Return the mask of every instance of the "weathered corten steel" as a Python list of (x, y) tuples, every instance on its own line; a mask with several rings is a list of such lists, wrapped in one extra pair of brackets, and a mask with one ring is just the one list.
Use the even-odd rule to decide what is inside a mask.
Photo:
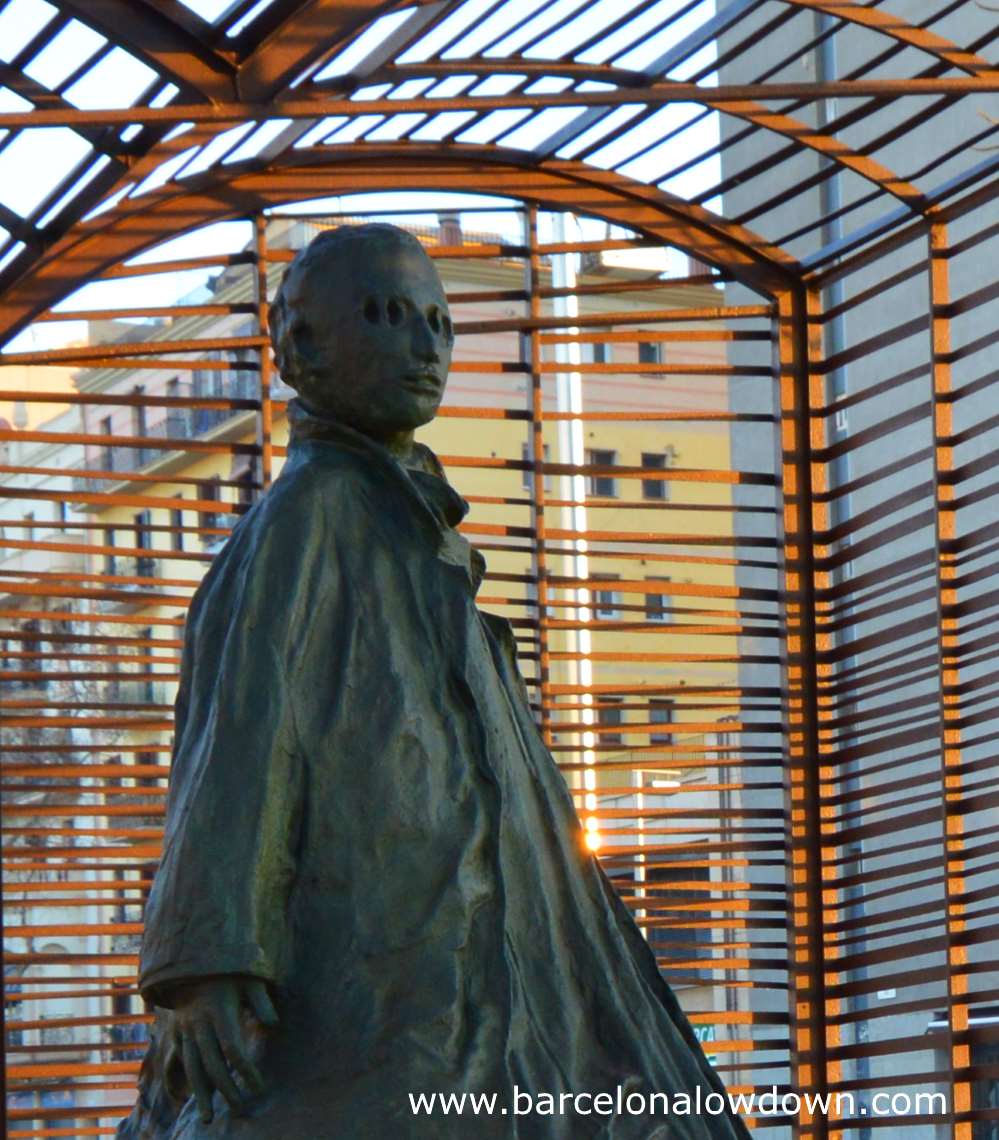
[[(994, 623), (997, 619), (995, 369), (999, 171), (995, 14), (970, 0), (922, 4), (917, 25), (901, 0), (736, 0), (727, 6), (626, 4), (616, 10), (504, 4), (238, 0), (211, 23), (180, 1), (54, 0), (52, 16), (18, 38), (0, 73), (0, 273), (0, 343), (33, 326), (0, 360), (0, 402), (30, 411), (29, 423), (0, 422), (0, 638), (2, 649), (7, 1125), (12, 1137), (109, 1135), (133, 1095), (136, 1067), (135, 935), (160, 840), (172, 713), (161, 691), (176, 679), (185, 609), (219, 542), (283, 460), (285, 398), (266, 350), (269, 294), (292, 253), (273, 208), (366, 191), (484, 192), (509, 198), (520, 232), (423, 235), (442, 267), (485, 275), (450, 292), (460, 342), (491, 346), (456, 362), (452, 383), (481, 384), (480, 395), (442, 410), (447, 423), (496, 435), (441, 457), (474, 507), (466, 532), (495, 565), (482, 590), (514, 623), (536, 714), (579, 804), (603, 836), (600, 859), (654, 942), (669, 980), (690, 984), (706, 1042), (729, 1086), (853, 1092), (855, 1108), (758, 1122), (760, 1136), (858, 1136), (860, 1127), (943, 1129), (958, 1140), (996, 1119), (997, 929)], [(587, 452), (588, 432), (711, 429), (731, 432), (728, 462), (601, 462)], [(568, 251), (590, 267), (666, 245), (689, 250), (704, 268), (666, 282), (611, 272), (556, 281), (551, 268)], [(28, 202), (3, 166), (4, 156), (62, 126), (85, 148)], [(119, 47), (151, 70), (140, 94), (98, 106), (78, 88)], [(181, 233), (222, 220), (247, 226), (241, 249), (138, 255)], [(147, 298), (142, 277), (230, 274), (215, 297)], [(877, 1090), (948, 1093), (903, 1121), (858, 1116)], [(144, 321), (142, 339), (66, 344), (68, 321)], [(60, 35), (72, 56), (81, 24), (103, 35), (54, 77), (36, 62)], [(136, 282), (127, 302), (66, 301), (82, 284)], [(566, 236), (543, 229), (562, 210), (619, 228)], [(693, 396), (649, 407), (622, 393), (655, 382)], [(800, 65), (831, 49), (839, 68), (805, 80)], [(662, 701), (680, 710), (683, 730), (662, 744)], [(587, 394), (581, 407), (554, 400), (567, 376)], [(45, 387), (23, 368), (65, 368), (62, 385)], [(344, 204), (315, 215), (379, 216)], [(253, 144), (258, 124), (283, 123)]]

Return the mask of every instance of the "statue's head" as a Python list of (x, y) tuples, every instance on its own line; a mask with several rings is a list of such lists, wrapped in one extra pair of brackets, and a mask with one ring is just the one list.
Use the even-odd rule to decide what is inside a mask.
[(307, 408), (333, 418), (377, 439), (409, 432), (434, 418), (444, 394), (454, 336), (444, 291), (434, 264), (415, 236), (388, 223), (340, 227), (320, 234), (294, 259), (285, 274), (271, 311), (271, 334), (278, 367), (285, 382), (296, 390)]

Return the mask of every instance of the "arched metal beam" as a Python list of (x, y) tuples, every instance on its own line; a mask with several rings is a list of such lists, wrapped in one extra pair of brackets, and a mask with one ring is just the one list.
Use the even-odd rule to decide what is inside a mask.
[[(338, 46), (381, 16), (398, 9), (412, 6), (412, 0), (325, 0), (298, 0), (283, 6), (286, 10), (283, 20), (265, 34), (239, 66), (238, 85), (241, 98), (248, 101), (267, 100), (283, 92), (309, 66), (332, 54)], [(416, 0), (417, 9), (381, 50), (389, 50), (400, 37), (413, 37), (447, 8), (447, 0)]]
[(741, 103), (736, 104), (705, 100), (706, 104), (721, 112), (748, 122), (757, 127), (772, 131), (801, 146), (814, 151), (823, 157), (853, 171), (919, 213), (925, 208), (925, 197), (918, 188), (869, 156), (856, 152), (838, 137), (826, 134), (791, 116), (772, 111), (759, 104)]
[(949, 65), (974, 75), (997, 73), (996, 66), (983, 58), (961, 48), (946, 38), (912, 24), (903, 17), (883, 9), (860, 4), (857, 0), (782, 0), (786, 4), (798, 8), (817, 11), (853, 23), (895, 39), (904, 44), (918, 49)]
[(58, 0), (60, 7), (145, 62), (165, 78), (177, 84), (187, 95), (213, 102), (223, 102), (238, 98), (235, 60), (214, 49), (199, 33), (201, 26), (208, 27), (175, 0), (154, 6), (133, 0)]
[[(354, 0), (349, 5), (340, 0), (277, 0), (254, 31), (262, 34), (239, 63), (232, 52), (220, 53), (202, 34), (207, 25), (175, 0), (158, 0), (156, 5), (140, 0), (59, 0), (61, 8), (108, 36), (115, 43), (127, 48), (188, 92), (212, 102), (268, 99), (279, 93), (310, 64), (381, 15), (403, 6), (404, 0)], [(995, 65), (938, 35), (883, 10), (861, 5), (854, 0), (783, 0), (793, 7), (820, 11), (890, 37), (973, 75), (996, 73)], [(417, 0), (427, 11), (414, 14), (421, 26), (445, 13), (447, 0)]]
[[(127, 170), (117, 169), (117, 187), (111, 185), (115, 170), (91, 184), (73, 207), (80, 218), (127, 181), (138, 184), (164, 162), (189, 146), (205, 144), (239, 121), (251, 121), (262, 113), (291, 117), (298, 122), (268, 147), (269, 156), (290, 145), (311, 125), (305, 116), (320, 117), (334, 113), (357, 114), (378, 111), (389, 114), (414, 110), (439, 112), (455, 109), (472, 109), (482, 114), (502, 106), (524, 105), (522, 98), (515, 97), (424, 100), (324, 101), (320, 99), (296, 100), (294, 105), (249, 106), (239, 103), (197, 107), (172, 107), (148, 113), (156, 123), (165, 111), (175, 117), (189, 113), (199, 122), (194, 129), (146, 150), (134, 159)], [(923, 213), (926, 203), (920, 191), (869, 156), (856, 153), (836, 138), (749, 100), (747, 93), (758, 89), (708, 89), (667, 81), (652, 87), (600, 91), (589, 98), (594, 104), (633, 101), (661, 104), (673, 97), (708, 106), (780, 135), (794, 146), (804, 146), (871, 181), (880, 190), (895, 197), (916, 213)], [(30, 248), (7, 267), (4, 275), (9, 281), (31, 273), (37, 239), (27, 230), (25, 239)], [(531, 102), (551, 106), (580, 102), (577, 95), (565, 94), (534, 98)], [(140, 108), (105, 114), (142, 120)], [(51, 117), (50, 111), (33, 111), (27, 122), (39, 126), (39, 116)], [(544, 159), (558, 147), (554, 145), (531, 157), (536, 161)], [(635, 73), (623, 72), (616, 77), (622, 82), (634, 83)], [(489, 61), (491, 70), (517, 65), (512, 59), (508, 64)], [(967, 83), (993, 83), (991, 79), (976, 77), (962, 80)], [(67, 218), (65, 233), (71, 234), (76, 223)], [(573, 76), (582, 77), (581, 65), (572, 65)], [(74, 110), (65, 112), (71, 118), (89, 113)], [(46, 239), (58, 241), (62, 235), (50, 231)], [(13, 116), (0, 116), (3, 125)]]
[[(513, 95), (496, 98), (461, 97), (428, 101), (419, 99), (354, 102), (342, 99), (333, 104), (305, 99), (306, 113), (318, 118), (332, 114), (362, 115), (375, 112), (390, 114), (418, 110), (433, 114), (458, 109), (486, 113), (499, 107), (554, 106), (587, 102), (611, 105), (608, 95), (613, 94), (616, 102), (636, 101), (658, 106), (670, 101), (671, 96), (711, 108), (777, 134), (851, 170), (919, 213), (925, 203), (921, 191), (873, 158), (856, 152), (841, 140), (816, 129), (798, 119), (742, 97), (734, 101), (725, 97), (725, 89), (717, 90), (666, 80), (641, 88), (630, 86), (638, 76), (631, 72), (612, 73), (597, 67), (594, 71), (604, 82), (611, 73), (627, 86), (622, 90), (585, 97), (570, 93), (538, 98)], [(199, 123), (196, 133), (179, 136), (180, 150), (196, 141), (205, 142), (237, 122), (253, 120), (256, 107), (236, 104), (226, 106), (226, 121), (214, 129), (207, 123)], [(150, 150), (142, 158), (138, 168), (130, 172), (130, 178), (146, 177), (159, 161), (169, 158), (178, 148), (178, 138), (169, 140), (168, 150)], [(516, 59), (501, 63), (473, 59), (456, 61), (466, 69), (487, 72), (521, 70)], [(577, 80), (586, 74), (586, 65), (574, 65), (567, 69), (556, 65), (549, 70), (557, 75), (567, 71)], [(273, 115), (302, 118), (301, 107), (273, 106)], [(436, 69), (416, 67), (405, 70), (407, 78), (436, 74)], [(392, 68), (378, 74), (390, 75)]]
[[(364, 75), (364, 84), (399, 83), (414, 79), (431, 78), (439, 81), (453, 74), (467, 75), (521, 74), (528, 78), (553, 77), (569, 79), (577, 82), (590, 81), (612, 84), (618, 88), (646, 87), (656, 81), (643, 72), (602, 63), (577, 62), (572, 60), (528, 59), (518, 55), (500, 57), (469, 56), (427, 60), (405, 64), (389, 61)], [(352, 90), (355, 85), (349, 75), (310, 84), (309, 90)]]
[[(265, 101), (282, 92), (311, 63), (333, 52), (337, 46), (383, 14), (413, 4), (407, 0), (277, 0), (238, 42), (241, 50), (227, 40), (227, 51), (216, 48), (212, 27), (177, 0), (57, 0), (61, 8), (131, 52), (183, 89), (185, 95), (210, 102)], [(413, 34), (446, 10), (448, 0), (415, 0), (420, 10), (409, 23)]]
[(51, 306), (104, 271), (173, 236), (214, 221), (238, 217), (280, 203), (371, 190), (428, 189), (494, 193), (600, 217), (668, 244), (694, 251), (699, 258), (722, 267), (753, 288), (769, 295), (783, 290), (800, 275), (798, 264), (781, 250), (743, 228), (663, 192), (611, 172), (594, 170), (579, 163), (554, 161), (534, 165), (523, 152), (482, 152), (481, 148), (406, 144), (382, 147), (364, 146), (297, 152), (268, 167), (227, 168), (224, 182), (213, 171), (196, 184), (167, 187), (83, 224), (45, 252), (33, 269), (7, 291), (0, 309), (0, 342), (6, 341)]
[[(790, 115), (773, 110), (760, 103), (741, 100), (736, 103), (713, 97), (711, 88), (701, 88), (696, 97), (683, 100), (700, 104), (775, 133), (853, 171), (917, 212), (922, 210), (925, 198), (920, 190), (871, 157), (857, 152), (836, 136), (831, 136)], [(502, 73), (543, 74), (583, 81), (610, 83), (631, 94), (636, 102), (642, 102), (642, 93), (656, 93), (690, 86), (665, 79), (652, 81), (642, 73), (603, 65), (527, 60), (512, 56), (501, 59), (470, 57), (449, 59), (446, 63), (408, 65), (404, 67), (387, 67), (371, 75), (366, 81), (373, 82), (431, 77), (440, 78), (449, 73), (497, 74)], [(653, 106), (660, 107), (665, 100), (658, 100)], [(428, 111), (437, 108), (428, 101)], [(587, 98), (579, 96), (580, 104)], [(565, 135), (572, 129), (569, 123)]]
[[(906, 96), (958, 96), (995, 94), (999, 89), (999, 69), (990, 75), (933, 78), (832, 80), (818, 83), (784, 82), (707, 86), (686, 82), (662, 80), (649, 87), (589, 91), (490, 96), (442, 96), (427, 102), (422, 96), (390, 99), (374, 98), (363, 100), (364, 110), (395, 111), (478, 109), (484, 112), (530, 104), (533, 110), (572, 105), (612, 106), (633, 102), (715, 102), (750, 103), (758, 100), (807, 101), (832, 98), (867, 98), (890, 99)], [(172, 103), (154, 108), (142, 106), (80, 110), (76, 108), (54, 111), (0, 111), (0, 129), (49, 126), (112, 125), (123, 127), (134, 123), (175, 125), (181, 122), (212, 123), (230, 125), (252, 119), (312, 117), (353, 112), (363, 105), (344, 96), (329, 98), (324, 91), (305, 90), (302, 94), (266, 103), (238, 101), (216, 104)]]

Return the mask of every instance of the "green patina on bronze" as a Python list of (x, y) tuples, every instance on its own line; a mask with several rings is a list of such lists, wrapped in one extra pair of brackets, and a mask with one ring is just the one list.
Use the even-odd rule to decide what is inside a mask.
[(143, 1071), (140, 1101), (120, 1137), (291, 1140), (446, 1137), (635, 1140), (747, 1140), (745, 1125), (732, 1116), (535, 1115), (413, 1116), (408, 1093), (496, 1092), (499, 1106), (513, 1106), (513, 1087), (537, 1093), (723, 1091), (637, 927), (586, 847), (570, 794), (529, 713), (510, 624), (474, 605), (484, 560), (455, 529), (468, 507), (412, 432), (434, 417), (443, 394), (453, 338), (443, 291), (433, 263), (412, 236), (380, 224), (324, 233), (292, 263), (273, 309), (273, 335), (282, 376), (298, 390), (288, 462), (272, 488), (240, 522), (196, 594), (186, 627), (164, 855), (148, 906), (139, 984), (161, 1011)]

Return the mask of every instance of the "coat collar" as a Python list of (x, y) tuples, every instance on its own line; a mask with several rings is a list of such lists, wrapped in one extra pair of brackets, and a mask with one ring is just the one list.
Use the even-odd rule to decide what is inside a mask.
[(307, 408), (297, 399), (292, 399), (287, 407), (291, 429), (290, 448), (310, 440), (333, 444), (344, 450), (360, 455), (390, 476), (393, 481), (401, 481), (411, 490), (440, 526), (454, 529), (468, 512), (468, 503), (448, 484), (442, 465), (431, 449), (420, 443), (414, 445), (415, 456), (422, 465), (418, 468), (405, 467), (380, 443), (346, 425), (319, 415)]

